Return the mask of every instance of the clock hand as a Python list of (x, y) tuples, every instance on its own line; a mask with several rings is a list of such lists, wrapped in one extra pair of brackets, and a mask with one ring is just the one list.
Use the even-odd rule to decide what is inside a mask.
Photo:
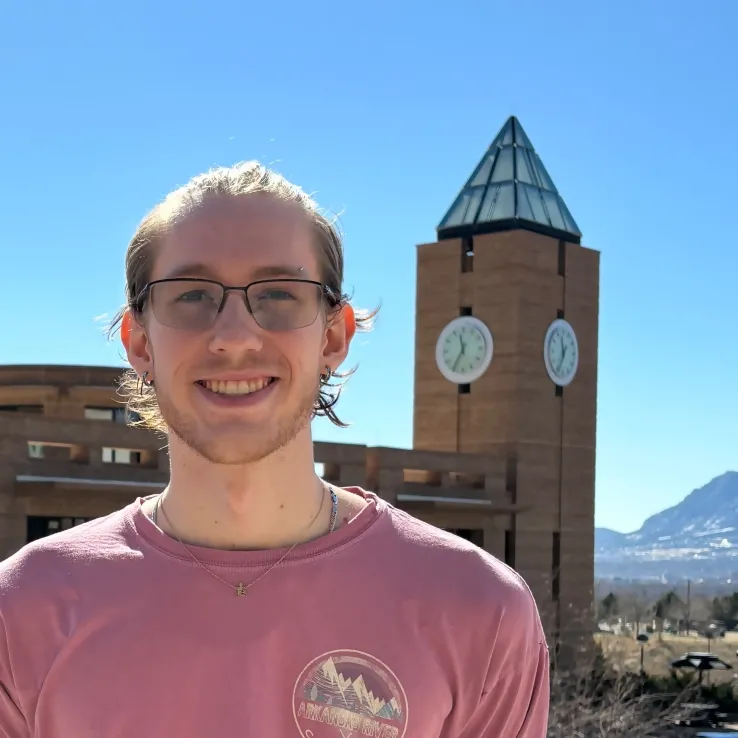
[(566, 353), (566, 347), (564, 347), (562, 351), (562, 354), (557, 371), (557, 374), (559, 374), (563, 365), (563, 363)]
[(459, 362), (464, 355), (464, 344), (460, 335), (459, 337), (460, 351), (452, 367), (452, 371), (457, 371), (457, 369)]

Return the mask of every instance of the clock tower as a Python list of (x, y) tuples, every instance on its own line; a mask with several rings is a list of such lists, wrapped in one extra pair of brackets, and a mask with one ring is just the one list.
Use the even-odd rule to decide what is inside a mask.
[(489, 455), (506, 459), (508, 493), (516, 511), (484, 525), (484, 547), (515, 568), (531, 586), (549, 631), (566, 640), (566, 631), (579, 632), (591, 612), (594, 574), (594, 508), (598, 340), (599, 252), (581, 246), (580, 230), (518, 120), (512, 116), (503, 126), (437, 228), (438, 241), (418, 246), (414, 420), (414, 449)]

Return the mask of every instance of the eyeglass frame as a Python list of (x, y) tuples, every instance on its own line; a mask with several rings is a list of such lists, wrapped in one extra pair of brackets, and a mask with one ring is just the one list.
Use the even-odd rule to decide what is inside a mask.
[[(321, 288), (321, 298), (329, 299), (329, 307), (335, 308), (341, 305), (342, 297), (336, 297), (335, 292), (323, 282), (308, 279), (287, 277), (283, 278), (275, 277), (253, 281), (244, 286), (225, 285), (217, 280), (207, 278), (187, 277), (171, 277), (152, 281), (147, 283), (132, 302), (133, 309), (142, 315), (145, 307), (144, 303), (151, 293), (152, 288), (155, 284), (177, 282), (205, 283), (217, 285), (223, 289), (223, 297), (211, 325), (215, 324), (217, 317), (223, 312), (229, 291), (243, 292), (243, 301), (249, 314), (254, 317), (253, 310), (248, 297), (248, 289), (255, 285), (261, 284), (284, 283), (295, 283), (312, 284)], [(315, 318), (313, 322), (307, 325), (313, 325)]]

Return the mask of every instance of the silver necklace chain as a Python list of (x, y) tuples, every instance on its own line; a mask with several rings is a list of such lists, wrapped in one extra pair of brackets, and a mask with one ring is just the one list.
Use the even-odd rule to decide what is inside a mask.
[[(167, 521), (172, 532), (179, 543), (191, 558), (197, 564), (213, 577), (235, 591), (237, 597), (245, 596), (252, 587), (286, 559), (298, 544), (297, 541), (287, 550), (283, 556), (253, 581), (245, 585), (242, 581), (236, 586), (221, 577), (207, 566), (194, 555), (190, 549), (181, 539), (174, 529), (163, 507), (161, 493), (157, 499), (151, 518), (154, 524), (157, 524), (158, 511), (160, 510)], [(332, 486), (326, 484), (323, 489), (328, 489), (332, 503), (330, 522), (328, 533), (334, 532), (337, 519), (338, 499), (335, 491)], [(321, 504), (317, 514), (308, 527), (319, 517), (324, 505), (325, 493), (321, 496)]]

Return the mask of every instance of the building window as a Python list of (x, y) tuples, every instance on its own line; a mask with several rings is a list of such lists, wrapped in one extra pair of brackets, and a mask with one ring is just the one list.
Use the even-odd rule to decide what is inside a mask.
[(127, 424), (138, 419), (138, 414), (129, 412), (126, 407), (106, 408), (85, 407), (85, 417), (89, 419), (110, 421), (122, 424)]
[(94, 518), (72, 517), (58, 517), (36, 516), (29, 516), (27, 519), (27, 543), (31, 542), (76, 526), (89, 521)]
[(86, 407), (84, 413), (86, 419), (103, 420), (113, 420), (114, 409)]
[(514, 503), (517, 499), (517, 458), (514, 456), (508, 456), (506, 460), (506, 490), (511, 496)]
[(566, 276), (566, 245), (564, 241), (560, 240), (558, 244), (558, 276)]
[(141, 453), (130, 449), (112, 448), (104, 447), (102, 450), (102, 459), (104, 463), (129, 464), (140, 464), (141, 460)]
[(505, 530), (505, 541), (504, 562), (514, 570), (515, 564), (516, 535), (514, 530)]
[(471, 237), (464, 237), (461, 241), (461, 272), (466, 273), (473, 272), (473, 261), (474, 257), (473, 240)]
[(0, 405), (0, 412), (13, 412), (24, 413), (41, 414), (43, 411), (43, 405)]
[(28, 442), (28, 458), (33, 459), (44, 459), (44, 444)]
[(483, 529), (445, 529), (446, 531), (472, 543), (482, 549), (484, 543), (483, 538)]
[(560, 597), (560, 579), (561, 557), (561, 543), (560, 532), (553, 532), (552, 543), (552, 597), (554, 602), (558, 602)]

